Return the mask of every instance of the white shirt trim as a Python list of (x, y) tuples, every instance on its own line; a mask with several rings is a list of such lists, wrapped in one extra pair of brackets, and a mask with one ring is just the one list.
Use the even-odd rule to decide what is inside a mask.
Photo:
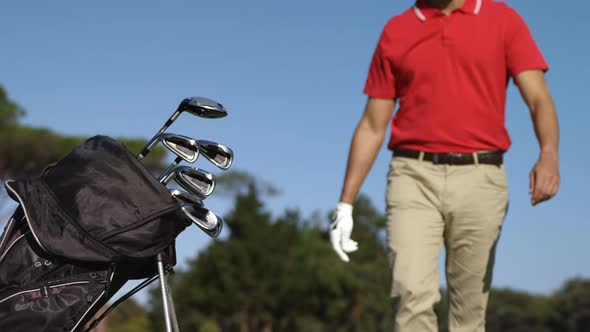
[(475, 15), (478, 15), (480, 11), (482, 6), (483, 0), (477, 0), (477, 2), (474, 12)]
[(416, 12), (416, 16), (422, 21), (426, 21), (426, 18), (417, 6), (415, 6), (413, 7), (415, 14)]

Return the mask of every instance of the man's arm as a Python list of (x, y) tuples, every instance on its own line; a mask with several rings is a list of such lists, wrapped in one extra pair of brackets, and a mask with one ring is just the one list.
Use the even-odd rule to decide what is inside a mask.
[(352, 204), (356, 197), (362, 184), (374, 162), (380, 148), (384, 140), (386, 134), (389, 121), (394, 111), (395, 103), (395, 99), (385, 99), (369, 98), (366, 105), (364, 113), (359, 122), (353, 136), (350, 148), (346, 173), (340, 201), (345, 203)]
[(534, 205), (552, 198), (558, 191), (560, 182), (559, 167), (559, 130), (557, 117), (554, 104), (545, 80), (544, 72), (540, 70), (529, 70), (518, 74), (515, 78), (515, 82), (518, 87), (523, 98), (530, 110), (536, 136), (540, 146), (540, 154), (537, 162), (530, 173), (530, 185), (531, 203)]

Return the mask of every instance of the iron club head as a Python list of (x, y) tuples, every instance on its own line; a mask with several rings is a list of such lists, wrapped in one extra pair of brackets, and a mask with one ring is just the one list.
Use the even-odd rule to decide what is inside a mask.
[(195, 196), (183, 190), (175, 189), (170, 189), (170, 194), (177, 199), (177, 201), (181, 204), (187, 203), (190, 204), (196, 204), (200, 206), (204, 207), (202, 200)]
[(215, 238), (219, 235), (223, 227), (223, 220), (218, 216), (214, 213), (207, 209), (199, 205), (195, 204), (185, 203), (181, 205), (181, 209), (189, 220), (190, 220), (206, 233), (210, 236)]
[(206, 198), (212, 194), (216, 185), (214, 176), (210, 173), (200, 169), (188, 167), (178, 167), (175, 172), (176, 174), (174, 178), (177, 184), (189, 192), (202, 199)]
[(198, 159), (199, 155), (199, 147), (196, 140), (186, 136), (176, 134), (166, 133), (158, 135), (158, 140), (169, 150), (184, 160), (190, 163), (194, 163)]
[(199, 148), (207, 159), (216, 166), (222, 169), (226, 170), (230, 168), (233, 162), (234, 156), (233, 151), (228, 147), (222, 144), (210, 141), (204, 140), (197, 140), (197, 144)]
[(202, 200), (211, 195), (215, 188), (215, 178), (212, 174), (203, 170), (186, 166), (178, 166), (173, 168), (161, 175), (159, 179), (162, 184), (168, 184), (171, 180), (175, 180), (181, 187), (198, 198)]

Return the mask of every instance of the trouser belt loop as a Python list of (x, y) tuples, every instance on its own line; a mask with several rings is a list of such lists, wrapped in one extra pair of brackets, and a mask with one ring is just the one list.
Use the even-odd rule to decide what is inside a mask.
[(423, 161), (424, 157), (424, 153), (425, 152), (421, 151), (420, 150), (418, 160), (421, 161)]
[(479, 164), (479, 156), (477, 152), (473, 152), (474, 163), (477, 167)]

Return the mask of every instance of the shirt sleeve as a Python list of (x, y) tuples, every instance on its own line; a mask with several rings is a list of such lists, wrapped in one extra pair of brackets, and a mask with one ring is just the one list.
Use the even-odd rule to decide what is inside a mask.
[(385, 28), (380, 37), (371, 61), (365, 86), (364, 93), (369, 97), (385, 99), (395, 99), (396, 95), (394, 69), (391, 57), (387, 55), (386, 51), (388, 47), (390, 47)]
[(530, 31), (523, 18), (512, 8), (508, 8), (505, 24), (505, 35), (507, 68), (510, 74), (513, 78), (520, 73), (526, 70), (539, 70), (548, 71), (549, 67), (544, 58)]

